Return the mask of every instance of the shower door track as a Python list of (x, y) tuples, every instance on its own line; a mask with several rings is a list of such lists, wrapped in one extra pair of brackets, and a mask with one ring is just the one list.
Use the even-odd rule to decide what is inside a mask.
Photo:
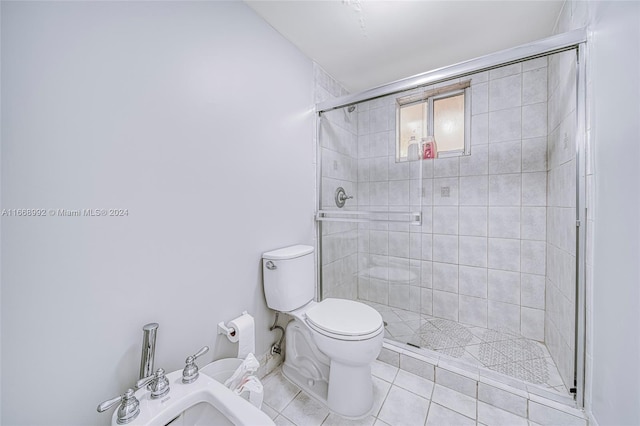
[(437, 83), (455, 78), (458, 78), (499, 67), (577, 48), (579, 44), (587, 42), (586, 29), (582, 28), (543, 39), (462, 62), (423, 73), (380, 86), (358, 93), (335, 98), (316, 104), (316, 112), (320, 113), (340, 108), (420, 87)]

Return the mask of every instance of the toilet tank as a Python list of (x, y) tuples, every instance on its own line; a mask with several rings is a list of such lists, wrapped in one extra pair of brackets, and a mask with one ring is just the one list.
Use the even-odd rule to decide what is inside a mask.
[(263, 271), (263, 284), (268, 307), (274, 310), (282, 312), (289, 312), (303, 306), (312, 300), (315, 295), (314, 247), (305, 245), (296, 245), (267, 252), (262, 255)]

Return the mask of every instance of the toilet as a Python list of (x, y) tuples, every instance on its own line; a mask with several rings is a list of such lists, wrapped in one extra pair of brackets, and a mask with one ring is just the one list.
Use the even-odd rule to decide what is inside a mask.
[(263, 253), (263, 281), (268, 308), (291, 315), (294, 319), (286, 326), (286, 353), (282, 370), (285, 377), (327, 406), (333, 412), (346, 418), (359, 419), (369, 415), (373, 407), (373, 388), (371, 365), (381, 351), (384, 335), (384, 325), (381, 315), (370, 306), (351, 300), (328, 298), (320, 302), (314, 302), (315, 288), (314, 247), (305, 245), (297, 245)]

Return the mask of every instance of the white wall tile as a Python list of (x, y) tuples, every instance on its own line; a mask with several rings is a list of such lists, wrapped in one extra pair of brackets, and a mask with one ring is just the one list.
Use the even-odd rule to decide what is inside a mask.
[(481, 83), (477, 84), (473, 84), (471, 88), (471, 111), (472, 115), (475, 115), (488, 112), (488, 83)]
[(433, 262), (441, 262), (454, 264), (458, 263), (458, 235), (447, 235), (433, 234)]
[(546, 102), (530, 105), (522, 106), (522, 138), (533, 138), (546, 136), (547, 132), (547, 106)]
[(421, 286), (427, 288), (432, 288), (432, 266), (433, 266), (431, 261), (421, 261)]
[(519, 173), (521, 170), (521, 144), (520, 140), (514, 141), (496, 143), (489, 145), (489, 174)]
[(458, 205), (459, 199), (459, 179), (457, 176), (452, 178), (433, 178), (433, 205)]
[(389, 240), (387, 231), (373, 231), (373, 230), (369, 232), (370, 237), (370, 253), (373, 254), (384, 255), (388, 255), (389, 251)]
[(540, 68), (522, 73), (522, 104), (525, 105), (533, 104), (541, 102), (546, 102), (547, 98), (547, 68)]
[(433, 315), (432, 305), (433, 307), (433, 292), (431, 288), (421, 288), (421, 313), (427, 315)]
[(547, 196), (546, 192), (547, 184), (547, 174), (544, 172), (537, 172), (533, 173), (522, 173), (522, 205), (535, 206), (546, 206), (547, 202)]
[(410, 180), (400, 180), (398, 181), (389, 181), (389, 205), (396, 206), (409, 206), (409, 202)]
[(409, 256), (410, 245), (409, 244), (409, 233), (403, 232), (388, 232), (388, 252), (389, 256), (408, 258)]
[[(488, 145), (481, 145), (475, 146), (474, 144), (471, 148), (470, 155), (461, 156), (459, 162), (460, 172), (460, 176), (486, 175), (488, 172)], [(546, 146), (545, 148), (545, 159), (546, 157)]]
[(487, 267), (487, 237), (463, 236), (459, 236), (459, 264), (462, 265), (482, 267)]
[(521, 332), (522, 336), (539, 341), (544, 341), (544, 310), (521, 307)]
[(527, 307), (541, 309), (545, 309), (545, 277), (541, 275), (526, 274), (524, 272), (521, 276), (521, 305)]
[[(488, 231), (487, 224), (487, 207), (471, 206), (459, 206), (459, 235), (474, 236), (487, 236)], [(546, 222), (546, 215), (545, 220)]]
[(382, 206), (388, 206), (388, 200), (389, 182), (370, 182), (370, 192), (369, 196), (371, 205)]
[[(545, 67), (547, 67), (548, 62), (548, 58), (546, 57), (543, 57), (539, 58), (533, 59), (523, 62), (522, 65), (522, 71), (524, 72), (528, 71)], [(546, 92), (546, 88), (545, 86), (545, 90)]]
[(489, 207), (488, 212), (488, 233), (489, 237), (506, 238), (520, 238), (520, 230), (521, 224), (520, 213), (520, 207)]
[(520, 305), (520, 273), (489, 269), (488, 272), (488, 297), (490, 300)]
[(489, 176), (489, 205), (494, 206), (518, 206), (521, 202), (521, 174), (508, 174), (504, 175), (493, 175)]
[(521, 238), (525, 239), (542, 241), (546, 240), (546, 207), (522, 207), (521, 212)]
[(388, 166), (388, 170), (389, 180), (405, 180), (411, 178), (411, 166), (417, 163), (412, 162), (396, 162), (394, 155), (387, 157)]
[(493, 143), (513, 140), (517, 140), (521, 138), (521, 131), (522, 115), (520, 107), (518, 107), (497, 111), (489, 112), (489, 123), (488, 128), (489, 144)]
[(433, 233), (443, 234), (456, 235), (458, 234), (458, 206), (435, 206), (433, 209)]
[(490, 80), (502, 78), (511, 75), (520, 74), (522, 71), (522, 67), (520, 63), (516, 63), (518, 64), (514, 64), (500, 67), (489, 71), (489, 78)]
[(459, 293), (465, 295), (483, 298), (487, 298), (487, 284), (488, 276), (486, 268), (464, 266), (460, 265), (459, 268)]
[(458, 293), (458, 265), (454, 264), (433, 262), (433, 272), (432, 285), (435, 290), (441, 290), (454, 293)]
[(454, 321), (458, 321), (458, 297), (457, 293), (451, 293), (437, 290), (433, 290), (433, 316), (441, 318), (449, 319)]
[(520, 240), (510, 239), (489, 238), (488, 249), (488, 264), (489, 268), (510, 271), (520, 271)]
[(506, 329), (518, 333), (520, 332), (520, 306), (501, 302), (489, 300), (488, 303), (488, 328), (493, 329)]
[(459, 205), (467, 205), (486, 206), (488, 197), (488, 176), (470, 176), (468, 177), (460, 177), (460, 184)]
[(433, 252), (433, 245), (432, 234), (422, 234), (422, 260), (432, 260)]
[(489, 140), (489, 114), (487, 113), (472, 116), (471, 121), (471, 142), (472, 150), (474, 146), (484, 145), (488, 144)]
[(547, 171), (547, 140), (546, 136), (540, 138), (522, 139), (522, 171), (525, 172)]
[(492, 80), (489, 83), (489, 111), (494, 111), (521, 106), (522, 86), (522, 79), (520, 74), (517, 74), (506, 77)]
[(542, 241), (537, 241), (521, 240), (521, 271), (523, 272), (535, 274), (544, 275), (546, 271), (545, 267), (546, 253), (545, 251), (546, 247), (546, 243)]
[(434, 177), (457, 177), (459, 174), (459, 157), (449, 157), (447, 158), (438, 158), (434, 160)]
[(459, 321), (466, 324), (469, 324), (480, 327), (487, 327), (487, 314), (488, 310), (487, 305), (487, 299), (459, 295)]

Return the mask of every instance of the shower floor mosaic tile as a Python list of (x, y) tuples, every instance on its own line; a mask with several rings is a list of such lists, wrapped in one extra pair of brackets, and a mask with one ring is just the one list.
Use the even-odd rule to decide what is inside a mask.
[(462, 360), (473, 365), (481, 366), (518, 379), (553, 389), (568, 394), (568, 390), (563, 383), (557, 368), (546, 346), (542, 343), (525, 338), (518, 334), (507, 330), (494, 330), (461, 324), (457, 322), (365, 301), (361, 301), (377, 309), (381, 314), (385, 323), (385, 337), (400, 343), (406, 343), (414, 347), (429, 350)]

